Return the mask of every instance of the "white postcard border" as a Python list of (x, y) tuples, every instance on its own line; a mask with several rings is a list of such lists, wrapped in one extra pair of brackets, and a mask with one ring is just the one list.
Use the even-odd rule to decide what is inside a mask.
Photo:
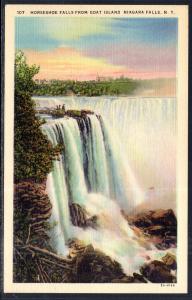
[[(187, 151), (188, 147), (188, 5), (182, 5), (111, 5), (33, 5), (29, 5), (6, 5), (5, 12), (5, 92), (4, 115), (4, 209), (4, 292), (7, 293), (137, 293), (141, 294), (148, 293), (187, 293), (187, 262), (188, 258), (187, 249), (188, 235), (187, 231), (188, 219), (187, 221), (188, 205), (187, 191), (188, 179), (187, 175), (188, 169), (188, 155)], [(112, 17), (125, 17), (136, 18), (163, 17), (168, 18), (173, 17), (178, 18), (178, 62), (177, 79), (178, 83), (177, 96), (177, 122), (178, 126), (177, 130), (178, 134), (177, 145), (177, 207), (178, 229), (178, 245), (177, 254), (178, 271), (177, 278), (178, 282), (174, 284), (157, 284), (153, 283), (145, 284), (119, 284), (115, 283), (95, 284), (74, 283), (69, 284), (53, 283), (13, 283), (13, 183), (13, 170), (14, 110), (14, 54), (15, 50), (14, 41), (14, 18), (17, 16), (39, 16), (29, 13), (33, 10), (51, 11), (55, 10), (59, 11), (64, 10), (82, 10), (82, 8), (86, 10), (103, 10), (99, 17), (111, 17), (102, 12), (105, 10), (139, 10), (161, 11), (163, 14), (146, 14), (142, 15), (136, 14), (122, 15), (122, 14)], [(73, 17), (83, 17), (83, 14), (74, 14)], [(72, 17), (69, 15), (56, 15), (59, 17)], [(44, 14), (40, 16), (55, 16), (54, 14)], [(25, 11), (24, 15), (18, 12)], [(99, 15), (89, 15), (95, 17)], [(167, 14), (163, 13), (166, 9)]]

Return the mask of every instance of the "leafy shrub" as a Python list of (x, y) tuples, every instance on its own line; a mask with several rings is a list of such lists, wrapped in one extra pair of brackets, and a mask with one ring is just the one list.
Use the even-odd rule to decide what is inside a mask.
[(15, 125), (14, 132), (14, 171), (15, 181), (17, 182), (24, 179), (32, 179), (38, 182), (43, 181), (51, 170), (52, 166), (52, 162), (56, 157), (60, 151), (59, 147), (53, 147), (46, 136), (41, 132), (40, 126), (44, 123), (35, 115), (35, 104), (32, 99), (32, 95), (35, 88), (35, 84), (33, 80), (34, 75), (38, 73), (39, 67), (34, 65), (30, 66), (26, 63), (26, 59), (22, 51), (17, 51), (15, 59), (15, 102), (14, 125)]

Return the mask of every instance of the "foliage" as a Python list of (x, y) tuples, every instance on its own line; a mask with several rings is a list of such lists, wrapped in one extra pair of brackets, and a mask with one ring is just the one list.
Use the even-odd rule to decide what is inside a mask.
[(15, 125), (14, 150), (15, 148), (14, 159), (15, 164), (14, 168), (15, 174), (15, 181), (26, 179), (24, 178), (32, 179), (36, 181), (41, 181), (45, 179), (47, 174), (49, 173), (52, 167), (52, 160), (56, 157), (59, 152), (59, 147), (53, 148), (45, 135), (43, 135), (40, 126), (44, 123), (35, 114), (35, 104), (31, 97), (34, 91), (35, 85), (33, 78), (38, 72), (40, 68), (34, 65), (30, 66), (27, 65), (25, 55), (20, 51), (16, 53), (15, 62), (15, 114), (14, 119)]
[(36, 85), (34, 92), (35, 95), (39, 96), (46, 95), (46, 96), (50, 95), (54, 96), (59, 95), (67, 95), (74, 94), (78, 96), (90, 96), (113, 95), (126, 95), (131, 94), (135, 90), (138, 85), (137, 81), (126, 78), (119, 78), (115, 79), (96, 80), (88, 81), (77, 81), (69, 80), (63, 81), (57, 80), (53, 80), (49, 82), (42, 82)]

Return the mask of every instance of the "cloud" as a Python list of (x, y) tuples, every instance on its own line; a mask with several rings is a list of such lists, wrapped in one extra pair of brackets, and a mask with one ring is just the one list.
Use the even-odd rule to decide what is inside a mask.
[[(168, 18), (120, 18), (84, 17), (71, 17), (61, 16), (59, 17), (22, 17), (16, 18), (16, 48), (26, 50), (33, 50), (33, 55), (30, 51), (29, 59), (41, 66), (40, 76), (56, 78), (62, 77), (87, 79), (95, 78), (97, 73), (102, 76), (104, 75), (113, 77), (122, 75), (134, 78), (176, 77), (177, 39), (177, 20)], [(47, 63), (44, 58), (46, 56)]]
[(113, 64), (126, 67), (129, 70), (142, 73), (147, 73), (145, 72), (152, 73), (166, 73), (166, 72), (171, 74), (176, 73), (176, 58), (177, 54), (176, 51), (176, 47), (172, 46), (162, 47), (158, 47), (155, 45), (129, 44), (131, 45), (123, 44), (118, 45), (115, 43), (108, 43), (103, 49), (99, 48), (88, 48), (84, 50), (85, 55), (92, 57), (100, 57), (106, 59), (107, 62)]
[(94, 18), (86, 17), (82, 18), (76, 17), (30, 17), (17, 17), (15, 21), (16, 23), (16, 40), (16, 48), (23, 49), (31, 49), (46, 50), (53, 49), (57, 47), (67, 43), (71, 45), (76, 42), (82, 38), (89, 37), (93, 37), (104, 36), (108, 34), (112, 36), (114, 34), (111, 30), (111, 25), (112, 19), (102, 18)]
[[(35, 78), (44, 79), (56, 79), (65, 80), (69, 79), (80, 80), (92, 80), (97, 78), (97, 76), (110, 77), (116, 78), (122, 76), (139, 79), (160, 78), (170, 78), (175, 77), (175, 69), (169, 66), (166, 68), (163, 66), (166, 65), (166, 61), (162, 62), (163, 68), (158, 64), (156, 64), (152, 61), (153, 57), (147, 63), (145, 59), (143, 64), (132, 61), (129, 65), (123, 65), (114, 62), (110, 62), (106, 57), (111, 54), (107, 52), (107, 49), (105, 49), (103, 57), (94, 57), (84, 53), (83, 52), (71, 47), (60, 47), (53, 50), (43, 51), (25, 50), (25, 54), (27, 58), (28, 64), (35, 64), (40, 66), (40, 71)], [(149, 54), (148, 58), (151, 56)], [(149, 66), (152, 64), (152, 67)], [(123, 56), (123, 50), (122, 53)]]
[(110, 19), (102, 18), (93, 18), (85, 17), (83, 18), (76, 17), (72, 18), (51, 18), (48, 23), (45, 17), (41, 22), (42, 24), (41, 33), (54, 39), (60, 41), (71, 40), (78, 39), (84, 36), (95, 35), (103, 34), (108, 33), (111, 31), (110, 25), (111, 21)]
[(71, 48), (67, 47), (61, 47), (56, 49), (48, 51), (42, 51), (26, 50), (25, 53), (27, 60), (28, 64), (33, 64), (40, 65), (40, 71), (36, 78), (45, 79), (60, 79), (64, 80), (69, 79), (84, 80), (95, 79), (98, 75), (101, 76), (119, 77), (121, 75), (127, 72), (127, 70), (125, 67), (111, 64), (106, 62), (105, 58), (94, 58), (86, 56), (76, 49)]

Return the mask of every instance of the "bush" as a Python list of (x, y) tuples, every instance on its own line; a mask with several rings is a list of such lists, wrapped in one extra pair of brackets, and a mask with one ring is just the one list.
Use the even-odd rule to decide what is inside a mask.
[(32, 99), (32, 95), (35, 88), (35, 84), (33, 80), (34, 75), (38, 73), (39, 67), (34, 65), (28, 66), (23, 52), (17, 51), (15, 59), (15, 105), (14, 126), (15, 124), (14, 133), (14, 173), (15, 181), (17, 182), (24, 179), (32, 179), (37, 182), (41, 182), (45, 179), (47, 174), (51, 171), (53, 158), (54, 160), (60, 151), (59, 147), (53, 147), (41, 130), (40, 127), (43, 123), (35, 114), (35, 104)]

